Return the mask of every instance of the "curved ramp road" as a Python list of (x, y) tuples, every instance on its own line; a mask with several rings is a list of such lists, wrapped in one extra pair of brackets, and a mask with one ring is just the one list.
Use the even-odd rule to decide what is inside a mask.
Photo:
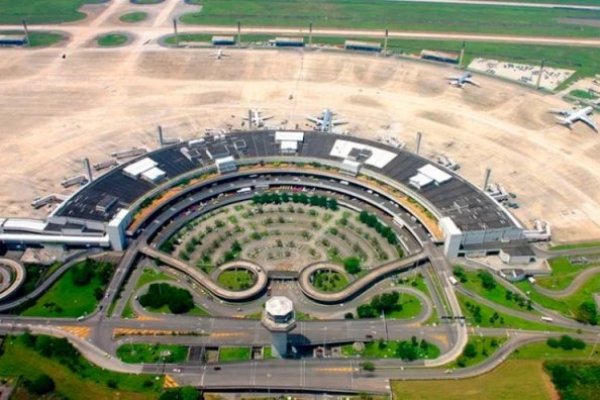
[(535, 285), (536, 290), (540, 293), (544, 295), (549, 297), (560, 298), (568, 297), (572, 295), (576, 292), (591, 278), (596, 274), (600, 273), (600, 266), (590, 268), (583, 271), (575, 277), (568, 287), (560, 290), (554, 290), (543, 287), (539, 285)]
[(256, 274), (256, 280), (254, 286), (246, 290), (240, 291), (231, 291), (220, 286), (216, 283), (207, 275), (198, 269), (176, 258), (147, 246), (142, 246), (139, 250), (142, 254), (162, 262), (184, 273), (192, 278), (216, 296), (224, 300), (231, 301), (243, 301), (257, 297), (265, 290), (268, 282), (267, 275), (263, 269), (256, 264), (246, 261), (236, 261), (235, 264), (251, 270)]
[(0, 258), (0, 273), (2, 276), (2, 281), (0, 289), (0, 301), (8, 298), (16, 292), (24, 282), (26, 277), (26, 272), (24, 266), (18, 262), (7, 258)]
[(347, 287), (338, 292), (331, 293), (321, 292), (312, 285), (310, 278), (315, 272), (323, 268), (323, 264), (314, 264), (304, 268), (300, 273), (299, 280), (299, 284), (301, 289), (306, 296), (315, 301), (322, 303), (331, 304), (340, 303), (354, 296), (373, 284), (394, 272), (399, 272), (411, 268), (424, 262), (429, 258), (425, 253), (419, 253), (409, 257), (394, 261), (372, 269), (365, 275), (349, 284)]

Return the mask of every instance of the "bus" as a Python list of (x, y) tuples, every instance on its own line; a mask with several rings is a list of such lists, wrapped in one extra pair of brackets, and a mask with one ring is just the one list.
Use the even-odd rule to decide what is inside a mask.
[(242, 188), (237, 191), (238, 194), (247, 193), (251, 191), (252, 189), (249, 187), (244, 187), (246, 188)]
[(458, 280), (455, 277), (451, 276), (449, 278), (450, 283), (454, 286), (455, 286), (458, 284)]
[(545, 322), (551, 323), (553, 322), (553, 318), (544, 316), (543, 317), (542, 315), (541, 320)]

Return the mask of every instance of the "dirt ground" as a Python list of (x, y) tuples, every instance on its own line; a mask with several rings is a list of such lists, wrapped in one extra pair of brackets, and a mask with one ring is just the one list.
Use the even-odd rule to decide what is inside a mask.
[[(528, 227), (537, 218), (550, 221), (556, 243), (600, 238), (600, 136), (578, 123), (572, 131), (554, 124), (548, 108), (569, 107), (556, 96), (542, 95), (522, 87), (479, 76), (482, 88), (457, 89), (447, 84), (443, 77), (453, 74), (450, 68), (367, 55), (300, 50), (226, 50), (227, 57), (217, 60), (213, 50), (165, 49), (139, 34), (130, 45), (112, 50), (89, 47), (90, 40), (100, 32), (126, 29), (117, 16), (136, 7), (126, 2), (115, 2), (89, 20), (80, 22), (81, 29), (60, 47), (37, 50), (0, 49), (0, 151), (0, 216), (44, 216), (49, 210), (32, 210), (29, 204), (35, 196), (50, 193), (70, 193), (59, 186), (62, 178), (83, 173), (82, 159), (88, 156), (93, 163), (105, 160), (110, 152), (141, 145), (156, 148), (156, 126), (162, 124), (167, 137), (195, 138), (207, 128), (241, 127), (241, 118), (251, 106), (274, 116), (277, 124), (287, 120), (287, 127), (305, 127), (305, 118), (329, 106), (350, 122), (343, 128), (355, 135), (373, 138), (393, 134), (413, 150), (417, 131), (424, 132), (423, 155), (430, 157), (443, 153), (461, 164), (460, 175), (481, 186), (486, 166), (493, 168), (492, 178), (516, 194), (521, 207), (513, 213)], [(153, 27), (167, 27), (176, 8), (173, 1), (165, 1), (143, 23), (150, 37)]]

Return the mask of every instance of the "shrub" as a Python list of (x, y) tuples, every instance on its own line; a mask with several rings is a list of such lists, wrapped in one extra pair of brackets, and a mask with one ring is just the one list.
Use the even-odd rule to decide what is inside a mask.
[(55, 387), (55, 383), (51, 377), (45, 374), (43, 374), (37, 378), (32, 381), (27, 381), (27, 387), (29, 391), (33, 393), (38, 395), (42, 395), (47, 394), (54, 391)]
[(344, 267), (347, 272), (351, 274), (355, 274), (361, 271), (361, 267), (360, 265), (361, 261), (358, 257), (348, 257), (344, 259)]

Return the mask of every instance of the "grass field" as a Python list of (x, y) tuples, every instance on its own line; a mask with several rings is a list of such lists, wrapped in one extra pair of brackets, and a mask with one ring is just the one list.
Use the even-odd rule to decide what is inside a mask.
[(128, 37), (123, 34), (113, 33), (109, 34), (103, 35), (97, 38), (97, 44), (102, 47), (115, 47), (120, 46), (124, 44), (128, 41)]
[(178, 362), (183, 362), (187, 359), (188, 347), (179, 345), (151, 344), (143, 344), (137, 343), (135, 344), (125, 344), (120, 346), (117, 350), (117, 356), (123, 361), (127, 363), (156, 363), (165, 362), (169, 363)]
[(82, 286), (76, 286), (73, 282), (73, 269), (71, 268), (53, 285), (30, 307), (23, 311), (20, 315), (27, 316), (52, 317), (68, 317), (75, 318), (93, 312), (98, 303), (94, 294), (95, 289), (103, 287), (97, 276), (93, 277), (89, 284)]
[[(536, 322), (523, 319), (499, 312), (497, 312), (491, 308), (478, 303), (474, 300), (459, 293), (456, 294), (465, 316), (470, 324), (474, 326), (487, 327), (511, 328), (533, 330), (565, 330), (562, 328), (540, 322)], [(480, 308), (480, 314), (481, 318), (478, 322), (475, 314), (467, 305), (467, 303)], [(497, 318), (492, 322), (494, 314), (497, 314)]]
[(217, 279), (218, 283), (222, 286), (230, 290), (237, 291), (245, 290), (251, 287), (254, 283), (254, 275), (249, 271), (245, 269), (232, 269), (221, 272)]
[(392, 381), (393, 399), (412, 400), (478, 400), (482, 399), (499, 400), (525, 399), (530, 400), (550, 400), (549, 379), (545, 373), (541, 362), (533, 360), (508, 360), (490, 373), (474, 378), (456, 380), (434, 381)]
[(595, 275), (586, 281), (573, 295), (558, 299), (545, 296), (538, 292), (532, 284), (528, 281), (524, 281), (517, 283), (517, 286), (526, 293), (527, 293), (532, 300), (544, 307), (558, 311), (564, 315), (572, 318), (580, 304), (586, 301), (591, 302), (595, 301), (592, 294), (600, 292), (600, 275)]
[(224, 362), (243, 361), (250, 360), (251, 353), (251, 349), (248, 347), (221, 347), (219, 350), (219, 362)]
[(330, 271), (320, 270), (314, 273), (312, 284), (315, 288), (323, 292), (337, 292), (341, 290), (346, 287), (349, 283), (345, 275), (335, 271)]
[(482, 297), (501, 305), (520, 311), (528, 311), (526, 301), (523, 299), (519, 302), (512, 291), (511, 295), (507, 295), (508, 290), (506, 288), (496, 281), (496, 286), (492, 289), (485, 289), (482, 284), (477, 272), (473, 272), (468, 270), (465, 270), (464, 274), (468, 281), (461, 283), (466, 289), (479, 295)]
[(402, 309), (393, 311), (386, 314), (386, 318), (391, 319), (407, 319), (416, 317), (422, 310), (422, 305), (420, 300), (415, 296), (408, 294), (400, 292), (400, 298), (398, 303), (402, 305)]
[[(364, 351), (355, 351), (352, 344), (343, 345), (341, 349), (344, 356), (349, 357), (374, 358), (372, 359), (389, 358), (402, 358), (398, 355), (397, 350), (401, 342), (402, 341), (375, 341), (371, 342), (365, 343)], [(438, 347), (428, 343), (426, 349), (418, 348), (418, 359), (432, 359), (437, 357), (440, 355), (440, 351)]]
[(551, 250), (555, 250), (557, 251), (562, 250), (581, 249), (595, 247), (600, 247), (600, 241), (594, 241), (592, 242), (586, 242), (569, 244), (553, 246), (549, 249)]
[(128, 23), (135, 23), (143, 21), (147, 19), (148, 15), (146, 12), (136, 11), (132, 12), (130, 12), (122, 15), (119, 19), (120, 21)]
[(552, 272), (550, 276), (541, 276), (536, 278), (537, 285), (554, 290), (560, 290), (569, 286), (576, 276), (586, 269), (593, 265), (587, 264), (572, 264), (568, 257), (560, 257), (549, 260), (549, 262)]
[(161, 271), (156, 270), (151, 268), (145, 268), (137, 282), (135, 288), (138, 289), (147, 284), (158, 281), (171, 281), (175, 279), (173, 277)]
[(77, 10), (84, 4), (97, 3), (102, 3), (104, 0), (29, 0), (25, 1), (5, 0), (0, 0), (0, 24), (20, 24), (24, 18), (29, 24), (56, 23), (75, 21), (85, 18), (85, 14)]
[[(600, 68), (600, 52), (593, 48), (539, 45), (514, 44), (485, 42), (467, 42), (464, 61), (465, 66), (477, 57), (510, 61), (527, 64), (538, 65), (544, 58), (546, 66), (576, 70), (577, 72), (568, 82), (582, 76), (593, 76)], [(424, 49), (453, 52), (460, 52), (463, 42), (454, 40), (434, 40), (390, 39), (388, 43), (388, 50), (395, 53), (418, 54)], [(383, 42), (383, 38), (335, 37), (313, 36), (313, 45), (343, 46), (345, 39), (363, 40)], [(180, 42), (210, 42), (213, 34), (187, 34), (183, 33), (179, 35)], [(242, 43), (266, 42), (276, 36), (273, 35), (242, 35)], [(600, 246), (600, 242), (559, 246), (556, 250)], [(166, 39), (166, 44), (175, 44), (175, 36), (171, 36)], [(308, 36), (304, 36), (304, 41), (308, 45)]]
[(449, 368), (463, 368), (481, 363), (498, 350), (507, 339), (505, 336), (499, 337), (480, 336), (472, 335), (469, 338), (468, 343), (474, 346), (476, 352), (475, 356), (471, 357), (465, 356), (464, 354), (455, 361), (446, 366)]
[(478, 5), (423, 4), (376, 1), (354, 0), (280, 0), (275, 3), (270, 0), (204, 0), (202, 11), (181, 16), (182, 22), (192, 24), (223, 25), (234, 25), (241, 20), (242, 25), (261, 26), (300, 26), (307, 27), (312, 22), (315, 27), (369, 29), (390, 29), (410, 31), (422, 31), (488, 33), (519, 35), (568, 36), (593, 37), (600, 33), (600, 28), (574, 24), (559, 23), (560, 19), (599, 18), (600, 12), (557, 9), (536, 9), (517, 7), (490, 7)]
[(510, 355), (511, 359), (528, 360), (543, 360), (572, 359), (583, 359), (600, 360), (600, 351), (590, 344), (588, 344), (586, 348), (581, 350), (577, 349), (569, 350), (564, 350), (560, 348), (551, 348), (544, 342), (543, 342), (526, 345), (516, 350)]
[[(21, 338), (9, 337), (4, 344), (4, 352), (0, 359), (0, 376), (7, 377), (23, 376), (29, 379), (34, 379), (43, 374), (51, 376), (55, 383), (57, 392), (70, 399), (80, 399), (84, 396), (89, 399), (102, 399), (111, 400), (117, 398), (136, 400), (156, 399), (162, 387), (162, 378), (157, 380), (151, 375), (134, 375), (114, 373), (96, 367), (84, 360), (81, 361), (83, 367), (74, 372), (57, 361), (42, 356), (34, 350), (23, 345)], [(107, 387), (108, 380), (116, 381), (117, 389)]]

